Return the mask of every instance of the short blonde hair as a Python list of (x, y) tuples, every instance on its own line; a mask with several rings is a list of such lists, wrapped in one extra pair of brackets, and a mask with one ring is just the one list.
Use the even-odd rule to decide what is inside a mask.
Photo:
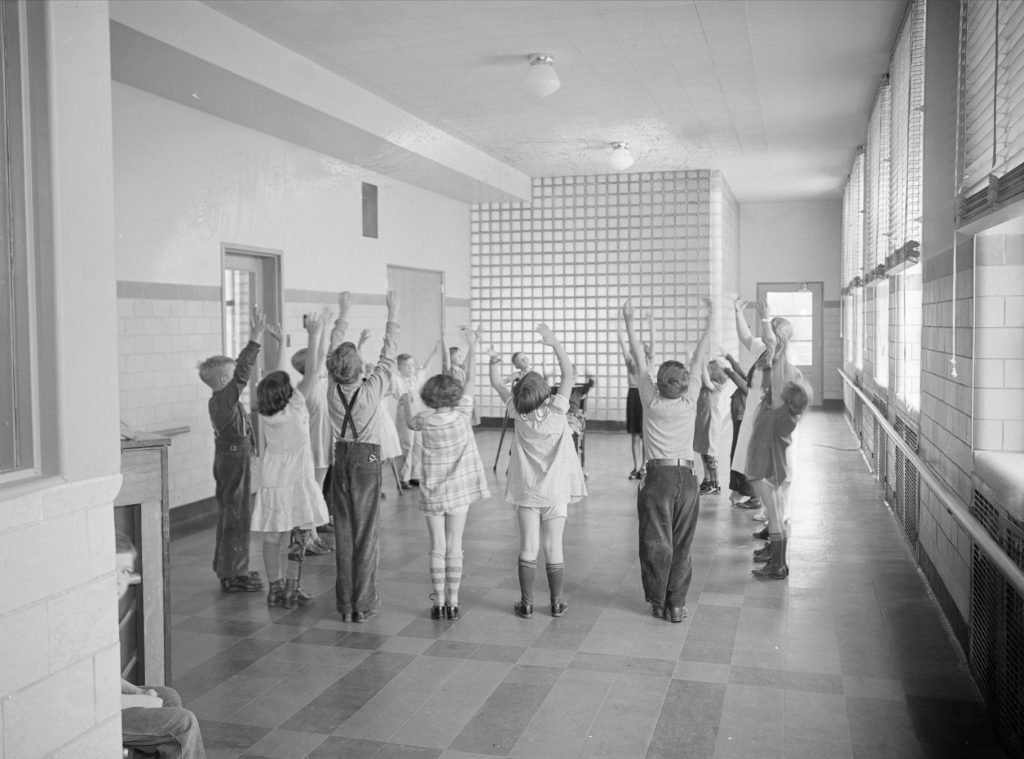
[(236, 364), (235, 359), (222, 355), (216, 355), (208, 358), (198, 363), (197, 367), (200, 379), (209, 386), (216, 389), (214, 385), (215, 380), (225, 366)]

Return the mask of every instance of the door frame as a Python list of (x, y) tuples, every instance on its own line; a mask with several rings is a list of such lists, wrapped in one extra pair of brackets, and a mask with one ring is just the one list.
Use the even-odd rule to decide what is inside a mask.
[(812, 293), (812, 349), (815, 371), (810, 378), (805, 377), (812, 390), (812, 406), (823, 406), (824, 364), (824, 334), (823, 313), (824, 282), (820, 281), (800, 281), (798, 282), (758, 282), (756, 287), (758, 302), (770, 291), (779, 292), (800, 292), (805, 288)]
[(444, 338), (446, 333), (446, 274), (444, 270), (431, 269), (423, 267), (415, 267), (403, 265), (389, 264), (386, 267), (386, 275), (388, 286), (391, 290), (392, 284), (391, 272), (397, 270), (421, 273), (440, 276), (440, 290), (439, 294), (440, 302), (440, 322), (438, 326), (439, 332), (438, 338)]

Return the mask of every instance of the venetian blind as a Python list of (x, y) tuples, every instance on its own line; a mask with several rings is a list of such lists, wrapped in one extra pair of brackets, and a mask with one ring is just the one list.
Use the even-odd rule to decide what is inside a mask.
[(884, 260), (889, 248), (889, 176), (890, 88), (886, 77), (880, 88), (869, 120), (865, 152), (865, 258), (864, 267), (868, 273)]
[(857, 277), (863, 275), (863, 226), (864, 222), (863, 207), (863, 149), (858, 149), (844, 189), (843, 202), (843, 249), (841, 280), (846, 287)]
[(994, 172), (1001, 175), (1024, 164), (1024, 0), (1001, 0), (998, 19), (999, 30), (996, 117), (996, 152)]
[(895, 45), (890, 71), (891, 112), (890, 127), (890, 166), (889, 227), (888, 250), (879, 252), (881, 262), (886, 255), (912, 241), (921, 242), (922, 143), (924, 82), (924, 39), (925, 5), (923, 0), (916, 0), (910, 4)]

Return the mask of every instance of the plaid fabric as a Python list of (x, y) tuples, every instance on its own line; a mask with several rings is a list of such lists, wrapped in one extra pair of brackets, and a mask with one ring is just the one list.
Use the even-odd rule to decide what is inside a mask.
[(408, 424), (411, 428), (422, 432), (422, 475), (419, 488), (420, 510), (433, 514), (456, 513), (466, 510), (474, 502), (490, 496), (484, 470), (470, 422), (474, 408), (471, 396), (463, 396), (458, 406), (450, 410), (429, 410), (415, 416)]

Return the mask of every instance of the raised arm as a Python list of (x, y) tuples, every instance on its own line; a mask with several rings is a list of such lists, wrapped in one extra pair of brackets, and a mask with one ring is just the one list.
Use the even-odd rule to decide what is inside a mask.
[(305, 369), (302, 379), (298, 385), (298, 389), (304, 396), (308, 396), (308, 391), (318, 382), (325, 358), (325, 347), (323, 339), (325, 317), (324, 313), (311, 312), (305, 315), (305, 327), (308, 335), (305, 360)]
[(339, 312), (330, 336), (329, 352), (333, 352), (344, 340), (348, 325), (347, 319), (350, 306), (351, 293), (348, 291), (344, 291), (339, 294)]
[(744, 310), (749, 302), (738, 295), (733, 304), (735, 312), (735, 321), (737, 333), (740, 343), (748, 350), (752, 350), (753, 336), (744, 314)]
[(715, 386), (709, 374), (708, 362), (706, 360), (701, 366), (701, 378), (702, 386), (710, 390), (714, 390)]
[(442, 373), (447, 374), (450, 372), (451, 366), (450, 347), (447, 342), (443, 328), (440, 342), (441, 350)]
[(391, 358), (397, 350), (398, 328), (398, 319), (400, 298), (397, 292), (393, 290), (389, 290), (386, 295), (387, 315), (387, 321), (384, 339), (380, 355), (381, 359)]
[(357, 344), (357, 350), (362, 358), (362, 353), (363, 347), (370, 337), (372, 332), (368, 329), (363, 329), (360, 334)]
[(646, 376), (649, 372), (649, 368), (646, 355), (635, 328), (633, 307), (631, 303), (628, 299), (622, 306), (622, 314), (625, 326), (630, 351), (630, 355), (637, 368), (637, 372), (640, 377)]
[(465, 326), (459, 329), (467, 343), (467, 351), (466, 358), (464, 363), (466, 371), (466, 379), (463, 390), (464, 395), (472, 395), (474, 383), (475, 373), (476, 347), (479, 337), (477, 332)]
[(562, 396), (568, 400), (574, 384), (575, 376), (575, 369), (559, 339), (554, 334), (546, 323), (541, 323), (536, 326), (536, 330), (540, 335), (544, 344), (554, 349), (559, 365), (561, 378), (557, 395)]
[(489, 378), (492, 386), (498, 394), (505, 405), (511, 397), (511, 390), (505, 385), (501, 372), (502, 358), (492, 347), (488, 350), (489, 356)]
[(287, 373), (290, 364), (285, 349), (282, 327), (276, 323), (267, 323), (265, 330), (266, 333), (277, 341), (277, 362), (274, 371), (283, 371)]
[(694, 350), (690, 365), (690, 374), (692, 378), (703, 366), (706, 372), (706, 365), (707, 357), (714, 320), (714, 305), (710, 298), (704, 296), (702, 303), (707, 312), (705, 319), (705, 326), (704, 331)]

